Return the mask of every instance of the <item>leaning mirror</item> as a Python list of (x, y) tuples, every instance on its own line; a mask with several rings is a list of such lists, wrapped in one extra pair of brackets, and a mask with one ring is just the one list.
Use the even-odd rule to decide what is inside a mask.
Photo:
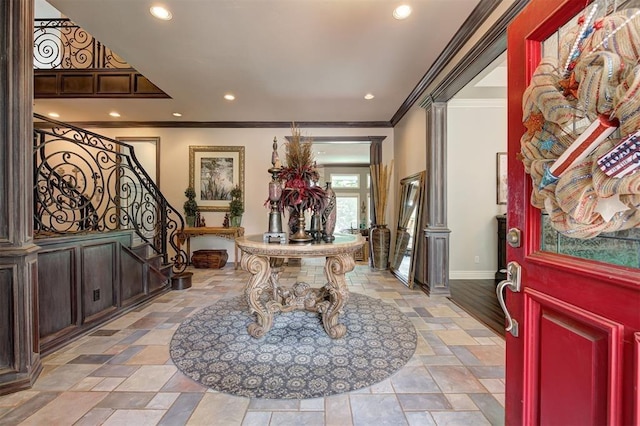
[(402, 281), (410, 288), (413, 288), (413, 284), (415, 269), (414, 257), (416, 244), (416, 237), (422, 212), (422, 199), (425, 175), (425, 171), (403, 178), (400, 183), (398, 214), (398, 221), (396, 233), (396, 241), (390, 268), (392, 273)]

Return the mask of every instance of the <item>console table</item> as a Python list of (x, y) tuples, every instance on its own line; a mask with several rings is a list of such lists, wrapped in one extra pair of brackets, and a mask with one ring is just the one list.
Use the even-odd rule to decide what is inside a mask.
[[(249, 334), (257, 339), (263, 336), (272, 328), (274, 312), (287, 312), (304, 309), (308, 311), (320, 313), (325, 330), (331, 338), (342, 338), (346, 332), (346, 325), (338, 323), (339, 315), (349, 296), (348, 288), (345, 279), (345, 274), (353, 270), (355, 266), (354, 253), (361, 249), (365, 242), (361, 235), (336, 234), (335, 239), (331, 244), (325, 242), (276, 244), (264, 243), (262, 235), (258, 235), (236, 238), (236, 244), (243, 252), (241, 263), (242, 269), (252, 274), (244, 290), (250, 313), (256, 315), (256, 321), (247, 327)], [(321, 288), (312, 288), (308, 283), (296, 283), (290, 288), (280, 286), (278, 282), (284, 259), (292, 257), (302, 258), (317, 257), (326, 257), (324, 270), (327, 283)]]
[[(190, 240), (192, 237), (205, 236), (214, 236), (223, 238), (233, 240), (244, 235), (244, 227), (185, 227), (183, 231), (178, 234), (178, 248), (179, 250), (186, 240), (187, 263), (190, 264), (191, 255)], [(234, 263), (235, 269), (238, 269), (238, 264), (239, 260), (238, 253), (238, 246), (235, 244), (234, 251), (235, 256)]]

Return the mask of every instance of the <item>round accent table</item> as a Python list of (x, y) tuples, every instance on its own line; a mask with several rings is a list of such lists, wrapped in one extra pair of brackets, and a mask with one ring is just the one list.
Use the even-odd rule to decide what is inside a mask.
[[(336, 234), (332, 243), (321, 242), (281, 244), (279, 243), (264, 243), (262, 235), (243, 236), (235, 240), (242, 253), (241, 268), (252, 274), (245, 287), (245, 295), (251, 314), (256, 314), (256, 321), (248, 326), (248, 333), (255, 338), (263, 337), (273, 326), (273, 312), (288, 312), (299, 309), (320, 313), (326, 333), (332, 338), (342, 338), (346, 332), (346, 326), (338, 322), (341, 311), (350, 296), (344, 275), (355, 268), (354, 254), (361, 249), (365, 242), (361, 235), (352, 235)], [(285, 258), (309, 258), (312, 257), (326, 257), (324, 270), (327, 283), (321, 288), (312, 288), (309, 284), (301, 282), (289, 287), (280, 286), (278, 282), (282, 267)]]

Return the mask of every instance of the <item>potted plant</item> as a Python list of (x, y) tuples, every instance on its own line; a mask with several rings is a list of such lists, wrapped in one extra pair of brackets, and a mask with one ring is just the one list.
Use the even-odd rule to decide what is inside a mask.
[(236, 185), (230, 192), (232, 199), (229, 205), (230, 212), (229, 213), (230, 219), (230, 223), (232, 227), (237, 227), (241, 226), (242, 216), (244, 209), (242, 198), (242, 190), (239, 185)]
[(184, 211), (186, 218), (187, 226), (191, 227), (195, 226), (196, 213), (198, 212), (198, 206), (195, 200), (196, 195), (195, 191), (192, 187), (188, 187), (185, 191), (185, 195), (187, 198), (183, 206)]

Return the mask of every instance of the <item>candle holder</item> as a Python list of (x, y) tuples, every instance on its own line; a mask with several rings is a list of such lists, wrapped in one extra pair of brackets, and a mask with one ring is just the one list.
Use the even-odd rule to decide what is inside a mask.
[(297, 212), (298, 216), (297, 218), (298, 222), (298, 228), (297, 232), (289, 237), (290, 241), (295, 242), (308, 242), (313, 240), (313, 237), (305, 231), (305, 226), (306, 222), (304, 214), (304, 210), (300, 210)]
[(314, 209), (313, 213), (311, 217), (311, 221), (309, 233), (315, 241), (321, 241), (323, 236), (322, 219), (321, 213)]
[[(321, 241), (323, 234), (322, 213), (323, 212), (319, 210), (319, 206), (314, 206), (312, 210), (311, 220), (309, 232), (314, 241)], [(317, 176), (314, 176), (312, 179), (313, 186), (318, 186), (318, 181)], [(314, 169), (317, 169), (316, 161), (313, 162)]]
[(276, 242), (283, 244), (287, 244), (287, 233), (282, 230), (282, 215), (278, 208), (278, 202), (282, 195), (282, 185), (278, 177), (278, 175), (281, 170), (281, 165), (277, 151), (277, 138), (274, 136), (273, 145), (273, 149), (271, 162), (273, 166), (267, 171), (271, 174), (272, 179), (269, 183), (269, 198), (270, 206), (268, 231), (263, 234), (263, 241), (267, 243)]

